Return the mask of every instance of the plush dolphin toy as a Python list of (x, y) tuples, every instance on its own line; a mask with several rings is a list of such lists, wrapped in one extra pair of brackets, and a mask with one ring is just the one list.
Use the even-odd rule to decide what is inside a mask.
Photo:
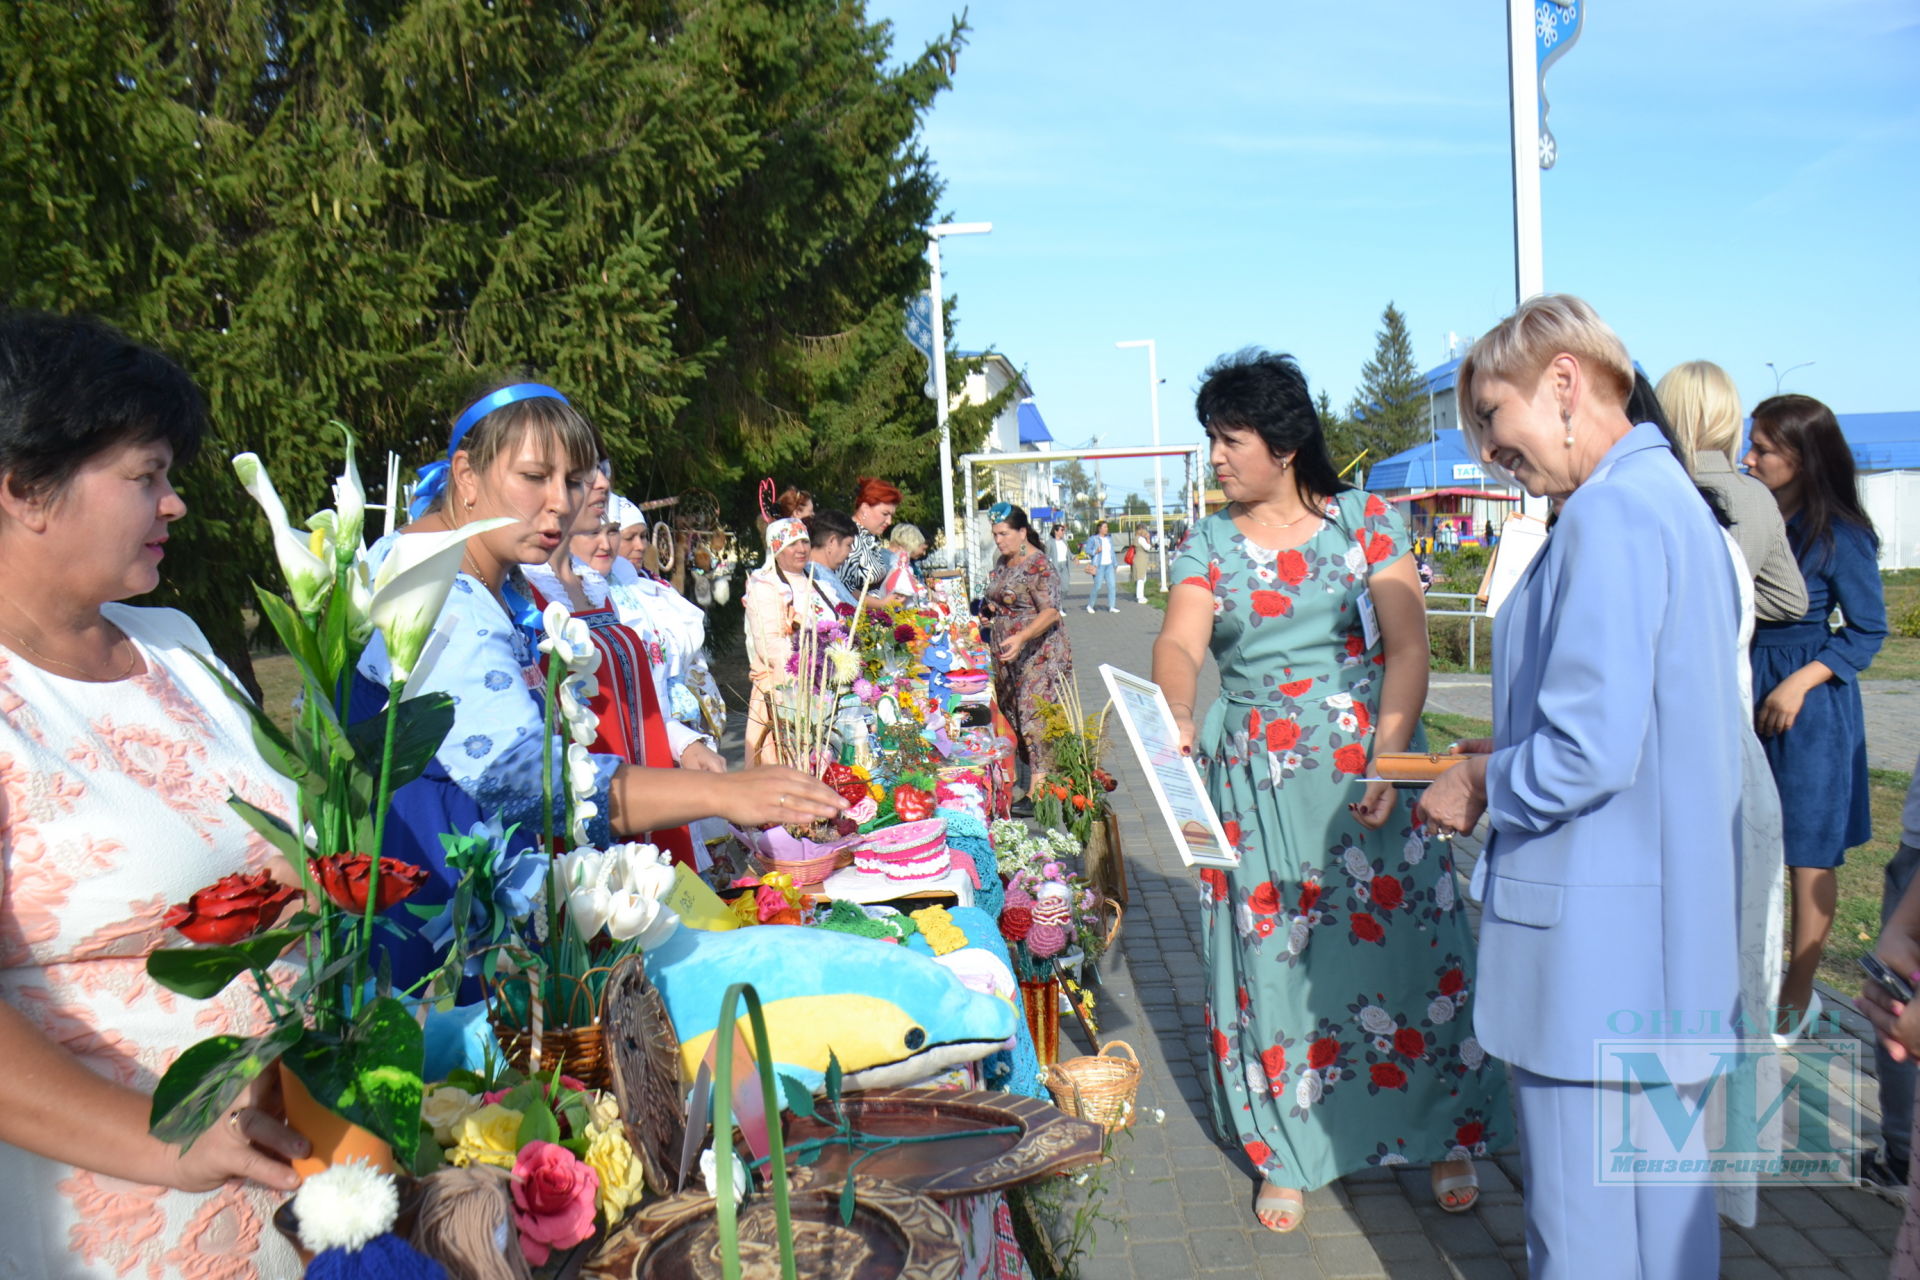
[[(969, 990), (951, 971), (927, 957), (894, 944), (831, 931), (791, 926), (761, 926), (719, 933), (682, 928), (644, 957), (648, 974), (660, 992), (681, 1043), (683, 1075), (691, 1081), (712, 1040), (726, 987), (738, 981), (754, 984), (763, 1006), (775, 1070), (816, 1089), (823, 1083), (830, 1052), (839, 1059), (849, 1088), (906, 1086), (955, 1065), (984, 1058), (1015, 1034), (1016, 1010), (1006, 998)], [(737, 1025), (740, 1042), (751, 1044), (750, 1024), (743, 1015)]]

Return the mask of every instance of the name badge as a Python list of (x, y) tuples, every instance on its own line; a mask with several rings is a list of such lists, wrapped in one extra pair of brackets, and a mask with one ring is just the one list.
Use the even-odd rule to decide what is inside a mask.
[(1377, 617), (1370, 591), (1363, 590), (1359, 595), (1357, 605), (1362, 624), (1364, 644), (1370, 650), (1378, 643), (1380, 635)]

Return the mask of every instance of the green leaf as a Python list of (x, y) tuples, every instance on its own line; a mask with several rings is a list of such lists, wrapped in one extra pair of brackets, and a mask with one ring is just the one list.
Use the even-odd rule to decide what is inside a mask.
[(424, 1038), (421, 1028), (400, 1000), (389, 997), (371, 1000), (342, 1039), (310, 1031), (286, 1057), (287, 1064), (321, 1103), (389, 1143), (402, 1166), (411, 1165), (419, 1138), (420, 1109), (424, 1091), (421, 1075), (424, 1058)]
[(263, 616), (271, 623), (301, 672), (307, 688), (304, 711), (318, 721), (321, 732), (333, 756), (340, 759), (351, 759), (353, 748), (340, 724), (331, 700), (334, 681), (322, 668), (317, 638), (286, 601), (278, 595), (256, 587), (256, 594)]
[(796, 1118), (813, 1118), (816, 1114), (814, 1100), (810, 1090), (795, 1078), (781, 1074), (778, 1078), (788, 1108)]
[(431, 1130), (423, 1128), (418, 1140), (417, 1152), (412, 1165), (412, 1171), (415, 1177), (426, 1177), (442, 1167), (445, 1163), (443, 1150), (433, 1138)]
[(854, 1176), (850, 1169), (839, 1199), (839, 1212), (843, 1225), (850, 1225), (853, 1219), (856, 1203)]
[(469, 1093), (477, 1095), (490, 1090), (491, 1086), (485, 1077), (469, 1069), (459, 1068), (448, 1073), (445, 1083)]
[(297, 867), (304, 864), (310, 853), (284, 820), (253, 805), (237, 796), (229, 796), (227, 803), (252, 829)]
[(227, 946), (162, 949), (149, 954), (146, 967), (149, 976), (167, 989), (194, 999), (208, 999), (222, 991), (236, 976), (269, 966), (289, 945), (302, 936), (301, 930), (276, 929), (267, 931), (243, 943)]
[[(443, 743), (453, 724), (454, 704), (451, 696), (443, 692), (433, 692), (398, 704), (398, 718), (393, 749), (392, 787), (397, 788), (419, 777)], [(375, 716), (355, 724), (346, 730), (360, 765), (372, 777), (377, 779), (381, 763), (387, 719), (396, 709), (391, 705)]]
[(516, 1142), (522, 1147), (535, 1141), (559, 1144), (561, 1136), (559, 1125), (553, 1113), (545, 1102), (536, 1101), (525, 1109)]
[(289, 1022), (257, 1037), (245, 1038), (222, 1034), (197, 1043), (176, 1058), (155, 1087), (149, 1114), (150, 1132), (158, 1139), (186, 1148), (216, 1122), (242, 1091), (302, 1036), (304, 1028), (297, 1022)]
[(841, 1099), (843, 1077), (842, 1068), (835, 1053), (830, 1049), (829, 1062), (825, 1078), (825, 1091), (827, 1097), (837, 1109)]
[(809, 1147), (797, 1154), (795, 1158), (796, 1164), (801, 1167), (807, 1167), (817, 1163), (825, 1148), (817, 1147)]

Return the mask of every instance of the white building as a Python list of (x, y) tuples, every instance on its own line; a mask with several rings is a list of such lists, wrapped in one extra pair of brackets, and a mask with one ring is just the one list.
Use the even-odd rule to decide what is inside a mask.
[[(964, 357), (981, 361), (981, 368), (969, 373), (956, 398), (964, 405), (985, 405), (1013, 385), (1014, 396), (996, 417), (978, 451), (999, 454), (1029, 452), (1042, 456), (1051, 452), (1052, 438), (1034, 402), (1032, 390), (1024, 375), (1004, 356), (997, 353), (961, 353)], [(980, 492), (995, 501), (1013, 502), (1025, 508), (1036, 521), (1047, 519), (1058, 502), (1048, 464), (1038, 460), (1034, 465), (1005, 466), (983, 469)]]

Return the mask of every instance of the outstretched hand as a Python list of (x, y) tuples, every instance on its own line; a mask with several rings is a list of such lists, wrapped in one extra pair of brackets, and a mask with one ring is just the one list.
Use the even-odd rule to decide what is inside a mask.
[(840, 796), (820, 782), (785, 766), (758, 766), (716, 780), (720, 785), (718, 816), (738, 826), (816, 822), (838, 816), (846, 806)]

